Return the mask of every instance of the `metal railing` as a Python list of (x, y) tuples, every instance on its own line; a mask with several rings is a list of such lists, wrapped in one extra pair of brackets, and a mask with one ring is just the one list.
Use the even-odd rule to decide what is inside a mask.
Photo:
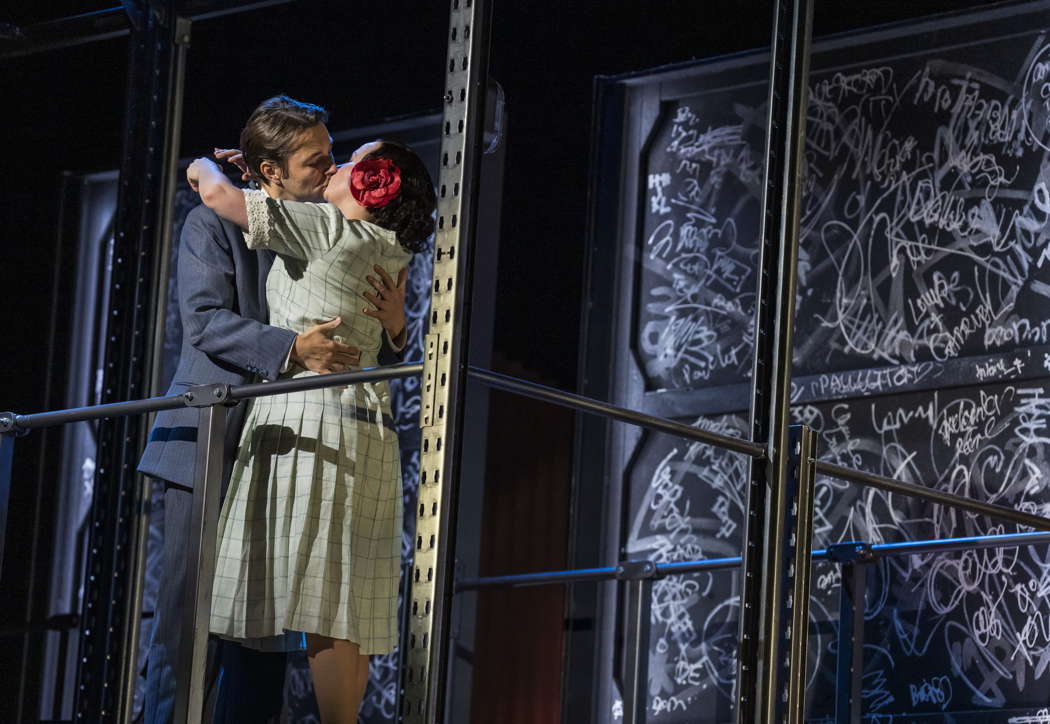
[[(1050, 532), (1039, 532), (924, 540), (882, 544), (850, 541), (811, 551), (810, 560), (836, 563), (840, 566), (841, 580), (837, 643), (835, 724), (860, 724), (862, 713), (860, 706), (862, 663), (859, 657), (863, 647), (864, 602), (866, 583), (865, 565), (886, 557), (964, 551), (982, 548), (1003, 548), (1050, 543)], [(624, 722), (639, 724), (639, 704), (645, 704), (645, 688), (648, 678), (648, 619), (654, 582), (668, 576), (737, 569), (743, 565), (743, 557), (731, 557), (678, 562), (658, 563), (645, 560), (631, 560), (607, 567), (460, 579), (456, 582), (455, 591), (461, 593), (495, 589), (619, 581), (627, 581), (626, 602), (625, 660), (631, 668), (627, 674), (621, 674), (624, 702)]]
[[(222, 480), (226, 417), (225, 408), (246, 399), (421, 375), (422, 363), (405, 363), (356, 371), (245, 385), (207, 384), (193, 387), (182, 394), (32, 414), (0, 413), (0, 573), (3, 565), (3, 545), (11, 485), (12, 463), (16, 439), (32, 430), (83, 421), (122, 417), (187, 407), (200, 408), (192, 507), (191, 511), (186, 586), (182, 608), (184, 640), (191, 644), (180, 648), (175, 705), (175, 722), (200, 722), (203, 706), (204, 678), (219, 505), (219, 492)], [(121, 684), (125, 688), (134, 686), (134, 678), (126, 674)], [(105, 713), (99, 712), (99, 719), (105, 719)]]
[[(787, 641), (788, 629), (804, 633), (808, 620), (808, 581), (811, 560), (837, 561), (842, 567), (837, 683), (836, 724), (860, 723), (860, 654), (863, 638), (864, 565), (882, 557), (944, 551), (1050, 543), (1050, 518), (972, 499), (952, 493), (819, 461), (813, 434), (808, 426), (796, 425), (789, 428), (786, 488), (783, 495), (781, 537), (768, 545), (782, 551), (780, 567), (769, 574), (780, 576), (789, 595), (779, 602), (792, 622), (779, 631), (769, 626), (749, 633), (753, 636), (782, 636), (784, 649), (788, 651), (785, 677), (788, 690), (783, 697), (782, 721), (800, 722), (803, 714), (806, 635)], [(812, 522), (813, 490), (816, 473), (1027, 526), (1043, 532), (915, 541), (894, 544), (842, 543), (811, 551), (808, 544)], [(641, 724), (645, 721), (647, 668), (651, 598), (653, 581), (671, 575), (740, 568), (746, 564), (743, 556), (659, 564), (643, 560), (622, 561), (615, 566), (457, 580), (454, 591), (458, 593), (489, 588), (614, 581), (624, 581), (625, 642), (620, 679), (624, 724)], [(471, 367), (467, 376), (492, 387), (591, 414), (614, 419), (761, 459), (767, 454), (763, 445), (720, 435), (534, 383)], [(777, 711), (775, 702), (764, 702), (772, 713)]]
[[(420, 375), (424, 366), (420, 362), (241, 386), (219, 384), (194, 386), (184, 394), (34, 414), (0, 413), (0, 543), (3, 539), (16, 438), (38, 428), (187, 407), (200, 408), (197, 452), (183, 623), (192, 643), (181, 652), (176, 700), (176, 722), (199, 722), (203, 704), (203, 680), (210, 605), (226, 417), (224, 408), (245, 399)], [(845, 692), (857, 692), (857, 644), (862, 638), (862, 616), (855, 616), (856, 605), (863, 605), (863, 564), (885, 556), (1050, 542), (1050, 533), (1022, 533), (992, 536), (916, 541), (892, 544), (846, 543), (811, 551), (804, 536), (772, 542), (783, 550), (780, 571), (787, 590), (796, 590), (808, 580), (811, 560), (832, 560), (844, 566), (839, 636), (840, 640), (839, 722), (855, 721), (858, 714)], [(624, 561), (615, 566), (462, 580), (456, 582), (455, 593), (494, 587), (510, 587), (619, 580), (625, 583), (626, 644), (620, 676), (626, 724), (640, 724), (645, 717), (649, 622), (653, 581), (666, 576), (738, 568), (745, 562), (740, 557), (657, 564), (650, 561)], [(954, 494), (817, 461), (813, 434), (806, 426), (792, 426), (787, 454), (788, 482), (783, 530), (791, 535), (810, 526), (815, 473), (820, 473), (1050, 532), (1050, 519)], [(584, 412), (670, 434), (760, 459), (766, 454), (764, 445), (736, 439), (471, 366), (467, 377), (490, 386)], [(789, 685), (801, 713), (805, 641), (790, 641)], [(793, 604), (784, 606), (796, 630), (808, 623), (808, 596), (793, 597)], [(776, 635), (757, 631), (751, 635)]]

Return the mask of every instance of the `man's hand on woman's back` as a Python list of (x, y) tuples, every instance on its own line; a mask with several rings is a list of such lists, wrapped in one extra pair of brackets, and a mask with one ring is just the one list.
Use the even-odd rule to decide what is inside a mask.
[(292, 349), (291, 360), (301, 367), (320, 374), (345, 371), (348, 367), (358, 365), (360, 361), (360, 350), (332, 339), (330, 335), (343, 321), (338, 317), (330, 321), (313, 326), (297, 336)]

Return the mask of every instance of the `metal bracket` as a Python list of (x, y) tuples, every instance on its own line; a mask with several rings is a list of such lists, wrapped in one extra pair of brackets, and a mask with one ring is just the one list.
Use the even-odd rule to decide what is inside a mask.
[(230, 400), (231, 386), (227, 384), (207, 384), (190, 387), (182, 396), (187, 407), (201, 408), (219, 404), (231, 406), (237, 404), (237, 400)]
[(646, 718), (648, 693), (651, 613), (653, 584), (657, 576), (657, 569), (654, 562), (647, 560), (628, 560), (617, 564), (616, 579), (624, 583), (623, 614), (624, 628), (623, 654), (620, 670), (620, 684), (623, 707), (623, 724), (643, 724)]
[(435, 411), (438, 385), (436, 384), (437, 368), (436, 359), (440, 348), (441, 336), (437, 331), (426, 335), (424, 345), (424, 370), (421, 393), (420, 427), (432, 427), (436, 424)]
[(19, 437), (29, 434), (29, 429), (25, 428), (18, 424), (18, 414), (11, 412), (4, 412), (0, 414), (0, 434), (10, 434)]
[(193, 22), (189, 17), (178, 16), (175, 21), (174, 36), (174, 42), (176, 46), (189, 46), (191, 41), (191, 31)]
[(870, 546), (864, 543), (848, 542), (829, 547), (829, 557), (839, 562), (841, 573), (836, 669), (835, 724), (861, 724), (863, 711), (863, 690), (862, 685), (867, 564), (874, 560)]
[(875, 560), (870, 544), (865, 542), (851, 541), (829, 545), (826, 549), (829, 559), (838, 563), (852, 563), (856, 562), (865, 563)]
[(619, 563), (616, 570), (616, 579), (622, 581), (635, 581), (655, 578), (657, 570), (654, 562), (647, 560), (629, 560)]

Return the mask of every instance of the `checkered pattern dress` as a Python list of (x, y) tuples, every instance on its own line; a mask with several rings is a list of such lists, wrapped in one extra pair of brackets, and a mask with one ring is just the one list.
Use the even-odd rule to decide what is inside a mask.
[[(302, 639), (287, 632), (308, 632), (357, 642), (363, 654), (389, 653), (396, 645), (402, 506), (398, 446), (390, 414), (388, 385), (384, 381), (258, 398), (248, 413), (219, 525), (219, 540), (211, 618), (211, 631), (262, 649), (288, 649)], [(344, 342), (361, 350), (361, 367), (374, 366), (381, 341), (381, 323), (361, 313), (364, 291), (372, 289), (365, 278), (377, 263), (394, 276), (411, 258), (389, 231), (368, 222), (348, 221), (331, 205), (272, 200), (262, 191), (245, 191), (250, 228), (244, 239), (250, 248), (271, 248), (279, 254), (267, 279), (270, 324), (298, 331), (340, 315), (344, 323), (335, 332)], [(281, 377), (307, 377), (315, 374), (295, 367)]]

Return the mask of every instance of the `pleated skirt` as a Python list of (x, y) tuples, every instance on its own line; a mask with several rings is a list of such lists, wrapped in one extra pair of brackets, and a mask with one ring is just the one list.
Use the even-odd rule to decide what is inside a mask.
[(389, 413), (386, 382), (259, 398), (248, 413), (229, 489), (220, 514), (210, 630), (259, 649), (284, 650), (300, 646), (302, 631), (356, 642), (363, 654), (382, 654), (394, 650), (398, 633), (397, 605), (403, 509), (398, 446)]

